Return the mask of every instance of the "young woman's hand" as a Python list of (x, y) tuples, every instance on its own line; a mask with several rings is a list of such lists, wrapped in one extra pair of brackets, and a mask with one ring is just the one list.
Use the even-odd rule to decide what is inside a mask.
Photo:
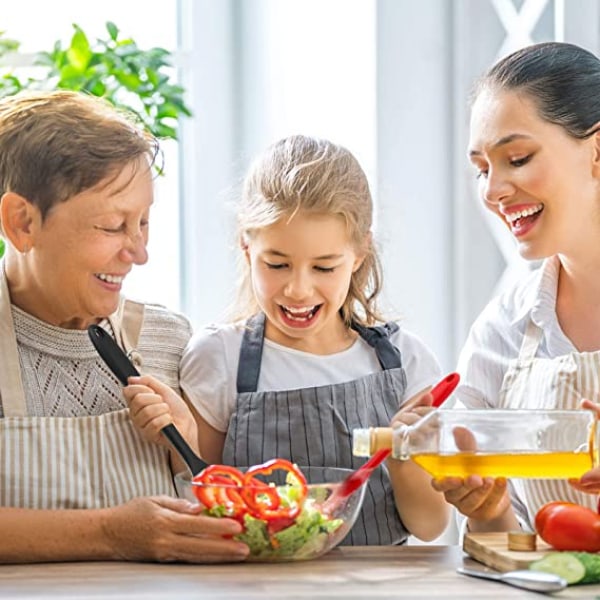
[[(473, 473), (466, 478), (454, 477), (448, 477), (431, 481), (433, 488), (443, 493), (447, 502), (455, 506), (458, 511), (469, 518), (469, 530), (474, 531), (506, 531), (520, 527), (513, 512), (505, 478), (482, 477)], [(453, 434), (456, 448), (462, 451), (477, 452), (476, 438), (470, 430), (465, 427), (454, 427)]]
[(203, 508), (184, 499), (178, 499), (165, 496), (136, 498), (122, 505), (101, 511), (101, 543), (106, 546), (105, 554), (116, 560), (130, 560), (168, 562), (180, 561), (194, 563), (242, 561), (248, 556), (248, 548), (245, 544), (227, 538), (242, 531), (241, 524), (231, 519), (210, 517), (199, 514)]
[(138, 377), (130, 377), (128, 386), (124, 388), (123, 393), (128, 402), (130, 418), (136, 427), (147, 441), (168, 446), (166, 438), (161, 434), (161, 430), (167, 425), (173, 423), (192, 447), (197, 448), (197, 427), (192, 413), (186, 402), (168, 386), (152, 376), (146, 375)]
[(463, 479), (452, 477), (432, 480), (432, 485), (435, 490), (443, 493), (447, 502), (455, 506), (460, 513), (468, 517), (471, 531), (501, 531), (519, 528), (513, 513), (508, 492), (506, 478), (485, 478), (475, 475), (471, 475)]
[[(600, 494), (600, 467), (595, 467), (587, 472), (579, 479), (570, 479), (569, 484), (575, 489), (584, 493), (596, 494)], [(582, 409), (592, 410), (596, 414), (596, 418), (600, 419), (600, 404), (592, 402), (588, 400), (582, 400), (581, 405)]]

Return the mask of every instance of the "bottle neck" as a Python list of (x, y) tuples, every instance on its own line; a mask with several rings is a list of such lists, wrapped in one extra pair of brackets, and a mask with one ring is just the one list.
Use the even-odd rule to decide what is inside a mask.
[(370, 434), (370, 453), (371, 455), (381, 449), (391, 449), (393, 457), (400, 460), (407, 460), (410, 458), (409, 445), (409, 434), (411, 427), (404, 424), (400, 424), (394, 428), (386, 427), (372, 428)]

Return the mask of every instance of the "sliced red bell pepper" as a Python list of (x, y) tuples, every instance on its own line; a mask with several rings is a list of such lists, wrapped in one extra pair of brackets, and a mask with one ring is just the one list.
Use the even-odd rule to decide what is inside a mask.
[(194, 492), (199, 501), (209, 509), (219, 506), (224, 506), (229, 516), (237, 518), (242, 518), (244, 514), (248, 512), (248, 508), (239, 491), (244, 484), (242, 473), (233, 467), (225, 465), (210, 465), (194, 478), (194, 482), (201, 484), (193, 487)]
[[(273, 459), (263, 464), (250, 467), (244, 475), (244, 486), (241, 494), (254, 517), (268, 521), (283, 519), (294, 519), (300, 511), (303, 501), (307, 494), (307, 484), (304, 476), (297, 466), (285, 459)], [(296, 502), (288, 506), (282, 506), (280, 497), (275, 488), (267, 484), (257, 485), (256, 475), (268, 475), (277, 470), (282, 470), (288, 473), (286, 479), (293, 478), (293, 485), (298, 488), (298, 496)]]

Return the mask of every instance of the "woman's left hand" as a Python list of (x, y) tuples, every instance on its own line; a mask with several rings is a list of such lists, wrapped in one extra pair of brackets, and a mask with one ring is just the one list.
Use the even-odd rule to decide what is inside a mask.
[[(600, 494), (600, 465), (588, 471), (579, 479), (569, 479), (569, 484), (578, 491), (591, 494)], [(595, 413), (597, 418), (600, 419), (600, 404), (583, 399), (580, 405), (582, 409), (592, 410)]]

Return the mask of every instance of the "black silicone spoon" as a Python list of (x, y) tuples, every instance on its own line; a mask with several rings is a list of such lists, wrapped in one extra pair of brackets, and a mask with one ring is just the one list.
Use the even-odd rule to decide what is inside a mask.
[[(97, 325), (92, 325), (87, 328), (89, 336), (95, 348), (108, 367), (124, 386), (128, 385), (128, 377), (141, 375), (136, 368), (112, 337), (101, 327)], [(173, 423), (163, 427), (162, 432), (185, 462), (194, 477), (209, 465), (199, 457), (195, 453), (182, 436)]]

